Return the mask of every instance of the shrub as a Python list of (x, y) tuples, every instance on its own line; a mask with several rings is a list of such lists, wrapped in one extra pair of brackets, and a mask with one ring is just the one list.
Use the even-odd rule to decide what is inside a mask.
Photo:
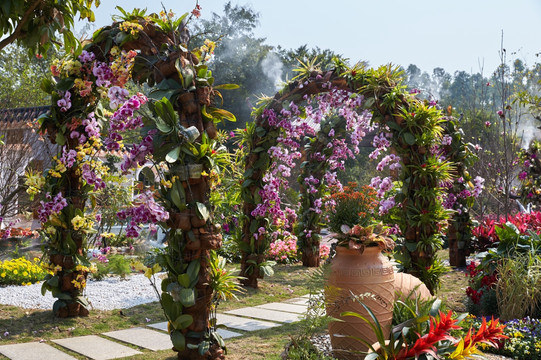
[(519, 255), (513, 258), (504, 258), (497, 266), (496, 271), (498, 275), (497, 288), (496, 294), (501, 318), (507, 320), (518, 318), (522, 318), (527, 314), (532, 315), (536, 312), (536, 308), (541, 304), (541, 256)]
[(97, 255), (95, 258), (97, 259), (96, 266), (96, 271), (92, 275), (93, 279), (97, 280), (101, 280), (109, 274), (114, 274), (119, 276), (124, 279), (127, 275), (131, 273), (131, 266), (130, 261), (125, 257), (121, 255), (112, 255), (108, 256), (102, 255)]
[(490, 248), (495, 247), (500, 240), (499, 231), (498, 229), (504, 229), (507, 225), (511, 224), (516, 227), (516, 228), (521, 235), (528, 235), (530, 231), (536, 234), (541, 234), (541, 212), (526, 213), (519, 213), (507, 216), (503, 216), (497, 219), (486, 218), (477, 226), (472, 230), (472, 233), (475, 237), (472, 243), (472, 250), (481, 252), (482, 251), (486, 251)]
[(40, 261), (37, 257), (31, 262), (22, 257), (17, 259), (2, 261), (0, 263), (0, 285), (29, 285), (43, 280), (47, 273), (40, 265)]
[(347, 225), (350, 227), (357, 225), (365, 226), (369, 224), (374, 217), (373, 212), (377, 205), (376, 192), (372, 187), (366, 185), (359, 188), (356, 183), (351, 182), (340, 192), (336, 192), (331, 195), (331, 204), (333, 200), (335, 204), (329, 216), (329, 227), (331, 231), (339, 233), (341, 225)]
[[(481, 306), (479, 315), (489, 315), (499, 313), (503, 310), (502, 316), (508, 319), (516, 316), (533, 315), (539, 311), (541, 303), (539, 288), (541, 245), (541, 238), (535, 233), (538, 215), (526, 216), (515, 216), (514, 219), (526, 219), (520, 227), (508, 222), (500, 226), (495, 226), (494, 231), (499, 240), (497, 249), (491, 249), (483, 255), (479, 266), (469, 265), (470, 285), (465, 291), (474, 304), (486, 304), (486, 306)], [(523, 304), (512, 310), (515, 304)], [(488, 295), (494, 297), (489, 300)], [(530, 300), (526, 301), (529, 296)]]

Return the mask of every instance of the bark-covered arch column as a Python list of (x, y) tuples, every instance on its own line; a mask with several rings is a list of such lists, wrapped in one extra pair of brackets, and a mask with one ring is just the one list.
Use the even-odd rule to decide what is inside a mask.
[[(169, 321), (169, 334), (179, 359), (224, 359), (223, 341), (210, 324), (210, 312), (214, 291), (211, 282), (227, 272), (212, 267), (212, 251), (221, 247), (221, 235), (218, 228), (214, 226), (209, 201), (209, 178), (203, 175), (211, 173), (218, 160), (211, 157), (224, 152), (216, 145), (217, 132), (215, 122), (235, 118), (231, 113), (214, 107), (214, 96), (221, 96), (213, 85), (214, 79), (204, 60), (214, 47), (212, 42), (191, 51), (180, 37), (182, 18), (174, 20), (134, 10), (131, 14), (123, 12), (123, 20), (98, 30), (84, 46), (58, 63), (53, 70), (54, 77), (42, 86), (52, 95), (51, 114), (41, 119), (42, 131), (47, 131), (50, 138), (64, 146), (56, 162), (57, 167), (46, 175), (49, 203), (44, 204), (43, 222), (51, 264), (61, 269), (45, 281), (44, 287), (60, 299), (54, 311), (61, 316), (87, 315), (86, 307), (82, 310), (80, 296), (89, 270), (78, 262), (88, 261), (84, 255), (87, 247), (85, 232), (92, 230), (92, 223), (85, 211), (85, 203), (91, 196), (91, 184), (104, 185), (102, 168), (97, 161), (87, 159), (103, 150), (102, 144), (110, 150), (121, 149), (125, 129), (139, 134), (138, 140), (125, 151), (121, 169), (125, 171), (152, 160), (157, 167), (162, 182), (155, 193), (148, 191), (140, 194), (134, 206), (119, 212), (118, 216), (130, 219), (126, 236), (137, 236), (141, 223), (158, 223), (168, 230), (168, 249), (157, 260), (168, 276), (163, 281), (160, 302)], [(130, 94), (124, 85), (130, 77), (154, 87), (150, 94)], [(77, 289), (69, 283), (80, 278)], [(148, 274), (161, 268), (157, 265)]]
[(438, 264), (434, 260), (435, 251), (442, 245), (438, 232), (439, 226), (448, 217), (440, 202), (440, 181), (448, 178), (450, 164), (431, 153), (430, 149), (442, 137), (442, 115), (439, 110), (407, 93), (401, 83), (400, 73), (388, 65), (377, 69), (367, 69), (360, 67), (350, 68), (338, 63), (337, 69), (327, 72), (307, 71), (299, 78), (289, 83), (265, 105), (255, 111), (255, 130), (252, 135), (246, 160), (246, 169), (243, 194), (244, 204), (242, 274), (246, 286), (257, 287), (257, 279), (263, 275), (256, 264), (261, 264), (268, 241), (264, 236), (253, 236), (259, 229), (267, 226), (267, 219), (254, 213), (260, 198), (260, 194), (265, 184), (263, 178), (269, 166), (270, 157), (267, 152), (276, 142), (280, 132), (268, 123), (268, 109), (278, 114), (291, 102), (299, 104), (310, 96), (336, 89), (348, 91), (364, 97), (363, 107), (373, 110), (373, 120), (382, 130), (390, 134), (390, 144), (401, 159), (402, 170), (399, 177), (401, 191), (393, 198), (402, 209), (400, 217), (396, 219), (400, 226), (405, 239), (402, 262), (406, 270), (418, 276), (433, 290), (438, 286)]

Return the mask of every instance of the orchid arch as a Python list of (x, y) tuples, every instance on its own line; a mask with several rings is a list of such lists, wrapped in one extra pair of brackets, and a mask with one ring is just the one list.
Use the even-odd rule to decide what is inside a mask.
[[(45, 258), (51, 273), (44, 281), (43, 292), (50, 291), (57, 298), (53, 310), (56, 316), (87, 316), (89, 303), (83, 296), (87, 276), (91, 269), (86, 253), (94, 222), (100, 222), (100, 215), (89, 211), (85, 206), (93, 200), (94, 192), (104, 187), (107, 168), (100, 160), (100, 155), (107, 151), (123, 151), (122, 171), (126, 173), (150, 162), (160, 179), (158, 189), (140, 192), (131, 207), (119, 211), (117, 216), (128, 221), (126, 236), (138, 237), (142, 224), (158, 224), (166, 230), (168, 247), (158, 258), (154, 267), (145, 269), (149, 278), (162, 269), (168, 273), (162, 284), (160, 301), (166, 317), (173, 346), (180, 359), (224, 359), (224, 344), (210, 320), (212, 307), (220, 298), (232, 295), (229, 283), (233, 277), (224, 269), (214, 251), (221, 246), (220, 228), (214, 225), (209, 199), (210, 185), (227, 159), (226, 147), (220, 145), (215, 124), (225, 120), (235, 120), (234, 115), (215, 106), (215, 99), (221, 96), (206, 63), (211, 57), (215, 44), (208, 39), (201, 47), (188, 50), (189, 37), (184, 29), (186, 21), (200, 15), (197, 3), (195, 9), (177, 19), (166, 13), (148, 15), (137, 9), (130, 14), (121, 9), (122, 16), (111, 25), (97, 30), (92, 39), (52, 66), (52, 78), (41, 85), (52, 97), (51, 111), (40, 118), (41, 131), (62, 148), (45, 174), (30, 174), (26, 182), (44, 197), (39, 212), (46, 249)], [(125, 84), (131, 79), (152, 87), (147, 94), (130, 92)], [(234, 88), (226, 83), (222, 88)]]
[[(443, 136), (443, 115), (434, 104), (418, 99), (415, 93), (408, 93), (401, 84), (400, 72), (389, 65), (370, 70), (360, 64), (351, 68), (337, 61), (335, 70), (324, 72), (308, 68), (300, 69), (300, 74), (271, 99), (267, 99), (254, 113), (255, 121), (250, 128), (249, 152), (246, 159), (245, 180), (243, 184), (244, 213), (241, 275), (245, 277), (244, 285), (257, 287), (257, 279), (263, 276), (268, 265), (262, 256), (272, 237), (273, 227), (286, 225), (288, 208), (282, 209), (279, 194), (286, 181), (279, 175), (287, 175), (294, 159), (300, 157), (300, 147), (304, 136), (313, 137), (308, 145), (322, 150), (309, 153), (323, 165), (318, 171), (301, 178), (301, 185), (311, 190), (307, 192), (317, 195), (303, 198), (301, 217), (297, 233), (303, 244), (303, 263), (310, 265), (317, 265), (313, 258), (318, 255), (319, 240), (317, 215), (322, 206), (321, 199), (317, 197), (318, 187), (323, 183), (330, 185), (336, 184), (335, 172), (346, 158), (354, 154), (359, 143), (367, 132), (379, 129), (373, 143), (375, 150), (370, 156), (374, 159), (386, 153), (378, 165), (379, 170), (388, 166), (394, 169), (401, 169), (398, 179), (376, 177), (371, 181), (381, 197), (379, 213), (386, 213), (397, 205), (401, 211), (394, 218), (404, 236), (402, 264), (405, 270), (419, 276), (433, 291), (439, 286), (438, 277), (443, 269), (434, 254), (443, 245), (439, 231), (450, 214), (442, 205), (443, 188), (439, 184), (452, 179), (453, 164), (429, 150), (440, 143)], [(320, 125), (319, 133), (309, 124)]]

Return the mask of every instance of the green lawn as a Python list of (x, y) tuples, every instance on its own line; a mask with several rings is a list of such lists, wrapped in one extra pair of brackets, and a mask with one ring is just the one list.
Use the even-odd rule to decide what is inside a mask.
[[(93, 310), (88, 318), (57, 319), (50, 310), (29, 310), (12, 306), (0, 305), (0, 335), (8, 330), (9, 338), (2, 338), (1, 344), (46, 340), (93, 334), (139, 326), (145, 326), (149, 321), (153, 323), (165, 321), (160, 306), (155, 302), (123, 310), (103, 311)], [(304, 268), (300, 265), (276, 265), (275, 276), (261, 280), (259, 289), (251, 289), (238, 296), (238, 301), (234, 300), (220, 304), (218, 311), (224, 311), (247, 306), (253, 306), (271, 302), (282, 301), (309, 293), (308, 280), (315, 269)], [(300, 322), (267, 330), (247, 333), (243, 337), (227, 340), (228, 359), (237, 359), (264, 360), (280, 359), (280, 354), (293, 335), (299, 334), (305, 326)], [(444, 275), (442, 288), (438, 294), (452, 310), (464, 312), (464, 289), (468, 284), (463, 272), (452, 271)], [(172, 351), (168, 351), (152, 352), (144, 351), (143, 355), (132, 357), (134, 359), (147, 359), (154, 360), (177, 359)], [(322, 289), (324, 281), (320, 279), (320, 286)], [(73, 353), (76, 358), (82, 358)]]

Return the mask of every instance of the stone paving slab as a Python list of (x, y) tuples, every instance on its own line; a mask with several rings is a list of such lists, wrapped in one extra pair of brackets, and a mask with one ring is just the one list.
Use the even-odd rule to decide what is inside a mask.
[(173, 347), (170, 337), (162, 332), (152, 330), (139, 327), (103, 333), (103, 335), (128, 343), (134, 345), (154, 351), (170, 349)]
[(219, 329), (218, 327), (217, 332), (224, 340), (231, 338), (232, 338), (244, 335), (243, 334), (229, 330), (220, 328)]
[(274, 327), (281, 326), (281, 324), (270, 322), (240, 317), (217, 313), (217, 320), (218, 324), (222, 324), (229, 328), (247, 331), (253, 331), (262, 330)]
[(272, 310), (281, 311), (299, 314), (303, 314), (307, 311), (307, 307), (308, 306), (299, 304), (281, 303), (276, 302), (274, 303), (270, 303), (257, 306), (255, 307), (258, 308), (267, 309)]
[[(223, 339), (227, 339), (235, 337), (242, 336), (243, 334), (225, 329), (219, 328), (218, 327), (217, 332)], [(167, 322), (160, 322), (162, 323), (151, 324), (147, 326), (160, 330), (165, 331), (167, 331)]]
[(258, 319), (273, 321), (284, 323), (288, 323), (295, 322), (300, 320), (302, 316), (300, 314), (296, 314), (273, 310), (251, 307), (244, 307), (246, 308), (235, 309), (237, 310), (226, 311), (225, 314), (237, 315), (241, 316), (252, 317)]
[(66, 348), (95, 360), (106, 360), (142, 354), (142, 352), (95, 335), (87, 335), (89, 336), (84, 336), (69, 338), (54, 340), (51, 341)]
[(155, 329), (161, 330), (167, 332), (167, 322), (159, 322), (161, 323), (150, 324), (146, 326), (148, 326)]
[(301, 297), (299, 298), (295, 298), (284, 301), (284, 303), (287, 303), (299, 305), (308, 305), (309, 298)]
[(13, 344), (0, 346), (0, 354), (1, 354), (13, 360), (49, 360), (53, 359), (58, 360), (76, 360), (76, 358), (61, 351), (51, 346), (44, 343), (34, 342), (27, 343)]

